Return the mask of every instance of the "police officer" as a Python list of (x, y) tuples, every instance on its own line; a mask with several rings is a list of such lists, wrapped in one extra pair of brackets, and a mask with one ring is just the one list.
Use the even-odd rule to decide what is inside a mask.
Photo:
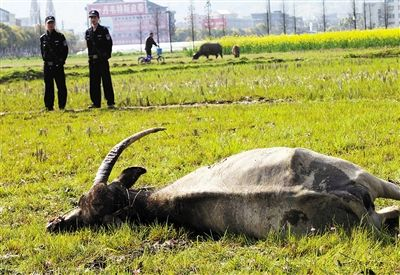
[(151, 59), (152, 57), (152, 53), (151, 51), (152, 45), (158, 46), (156, 42), (154, 41), (153, 36), (154, 35), (153, 32), (150, 32), (149, 36), (146, 38), (145, 45), (145, 49), (147, 56), (148, 59)]
[(45, 18), (46, 32), (40, 38), (41, 52), (44, 63), (44, 74), (45, 90), (44, 101), (46, 110), (51, 111), (54, 109), (54, 79), (56, 83), (58, 91), (58, 105), (60, 110), (65, 109), (67, 98), (67, 90), (65, 80), (64, 66), (68, 53), (68, 47), (67, 42), (63, 34), (56, 31), (55, 28), (55, 16), (48, 16)]
[(112, 40), (107, 28), (99, 24), (99, 14), (97, 10), (92, 10), (89, 12), (89, 16), (91, 23), (91, 27), (85, 32), (85, 38), (87, 43), (89, 59), (90, 83), (90, 96), (92, 104), (89, 108), (101, 108), (101, 97), (100, 82), (102, 81), (103, 84), (104, 94), (107, 101), (108, 108), (114, 108), (115, 103), (114, 100), (114, 93), (110, 73), (108, 60), (111, 56), (112, 50)]

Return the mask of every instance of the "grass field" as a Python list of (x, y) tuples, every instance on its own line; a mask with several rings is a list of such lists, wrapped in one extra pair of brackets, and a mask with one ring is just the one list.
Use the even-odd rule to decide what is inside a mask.
[[(379, 177), (400, 181), (400, 78), (399, 74), (400, 58), (396, 48), (377, 48), (258, 54), (250, 54), (236, 60), (228, 56), (221, 60), (191, 62), (189, 58), (179, 54), (167, 56), (166, 64), (138, 66), (133, 55), (117, 56), (111, 61), (118, 110), (86, 110), (89, 103), (86, 58), (78, 57), (69, 58), (66, 69), (69, 93), (67, 111), (43, 112), (43, 85), (40, 75), (41, 60), (2, 60), (0, 68), (0, 131), (1, 136), (0, 159), (0, 273), (130, 273), (165, 273), (188, 274), (194, 273), (347, 274), (400, 274), (400, 240), (381, 236), (360, 228), (348, 235), (339, 230), (322, 235), (301, 237), (270, 235), (261, 241), (228, 234), (219, 238), (207, 235), (197, 236), (187, 229), (167, 224), (135, 225), (96, 230), (85, 229), (74, 233), (52, 235), (45, 232), (46, 222), (51, 218), (73, 208), (82, 193), (89, 189), (100, 162), (112, 146), (128, 135), (146, 128), (164, 126), (168, 131), (149, 136), (125, 151), (115, 166), (111, 178), (118, 176), (121, 170), (131, 165), (143, 165), (149, 172), (138, 180), (137, 186), (164, 186), (203, 165), (211, 164), (227, 156), (248, 149), (277, 146), (304, 147), (352, 161)], [(400, 204), (389, 200), (378, 200), (377, 207)], [(31, 79), (22, 74), (28, 67), (33, 71)]]

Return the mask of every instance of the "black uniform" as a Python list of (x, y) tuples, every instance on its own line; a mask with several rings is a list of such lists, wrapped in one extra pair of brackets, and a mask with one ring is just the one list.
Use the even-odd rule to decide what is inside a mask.
[(158, 46), (157, 45), (155, 41), (154, 41), (153, 37), (149, 36), (149, 38), (148, 36), (145, 42), (145, 49), (147, 56), (151, 56), (151, 51), (152, 45)]
[(105, 97), (108, 106), (112, 106), (115, 104), (114, 99), (114, 93), (110, 73), (108, 60), (111, 56), (112, 50), (112, 40), (107, 28), (102, 26), (99, 24), (95, 30), (93, 30), (93, 26), (86, 31), (85, 38), (87, 43), (89, 59), (90, 81), (90, 96), (94, 107), (101, 107), (101, 96), (100, 83), (102, 80)]
[(54, 100), (54, 79), (56, 83), (58, 91), (58, 104), (60, 109), (64, 109), (67, 101), (67, 90), (65, 80), (64, 66), (68, 53), (68, 46), (64, 35), (54, 30), (51, 32), (48, 31), (40, 37), (41, 52), (44, 63), (44, 75), (45, 89), (44, 102), (47, 110), (53, 110)]

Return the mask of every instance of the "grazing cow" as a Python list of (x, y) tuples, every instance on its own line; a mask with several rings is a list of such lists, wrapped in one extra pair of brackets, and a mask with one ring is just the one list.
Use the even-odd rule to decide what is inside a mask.
[(218, 43), (206, 43), (202, 45), (201, 44), (199, 51), (195, 54), (193, 55), (193, 59), (196, 60), (201, 56), (206, 56), (207, 58), (208, 59), (210, 55), (215, 55), (217, 59), (219, 54), (221, 57), (221, 58), (223, 57), (222, 52), (222, 46)]
[(46, 229), (51, 232), (74, 230), (86, 226), (106, 225), (127, 220), (144, 222), (159, 221), (168, 221), (200, 231), (222, 233), (227, 231), (261, 239), (271, 231), (284, 232), (288, 230), (299, 235), (311, 232), (322, 232), (334, 226), (340, 226), (348, 230), (360, 224), (371, 226), (379, 230), (387, 228), (392, 232), (398, 232), (400, 207), (389, 207), (376, 211), (374, 203), (375, 198), (384, 198), (400, 200), (400, 187), (395, 184), (375, 177), (354, 164), (341, 159), (320, 154), (307, 149), (282, 147), (250, 150), (229, 157), (213, 165), (200, 168), (169, 185), (159, 190), (139, 189), (130, 188), (146, 170), (141, 167), (132, 167), (125, 169), (119, 177), (109, 184), (107, 182), (113, 166), (124, 149), (143, 136), (163, 130), (163, 128), (153, 128), (134, 135), (117, 144), (108, 154), (100, 166), (91, 189), (80, 198), (78, 207), (65, 215), (51, 220)]
[(231, 53), (232, 51), (232, 56), (233, 54), (235, 58), (241, 57), (240, 56), (240, 47), (236, 45), (235, 44), (232, 48)]

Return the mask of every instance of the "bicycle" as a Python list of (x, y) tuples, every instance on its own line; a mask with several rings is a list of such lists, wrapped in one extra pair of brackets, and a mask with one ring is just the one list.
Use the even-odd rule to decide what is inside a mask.
[[(152, 56), (148, 56), (144, 57), (142, 56), (138, 58), (138, 63), (141, 64), (149, 64), (153, 58)], [(157, 51), (157, 56), (156, 61), (157, 59), (158, 64), (163, 63), (164, 63), (165, 59), (162, 55), (162, 48), (158, 47), (156, 53)]]

